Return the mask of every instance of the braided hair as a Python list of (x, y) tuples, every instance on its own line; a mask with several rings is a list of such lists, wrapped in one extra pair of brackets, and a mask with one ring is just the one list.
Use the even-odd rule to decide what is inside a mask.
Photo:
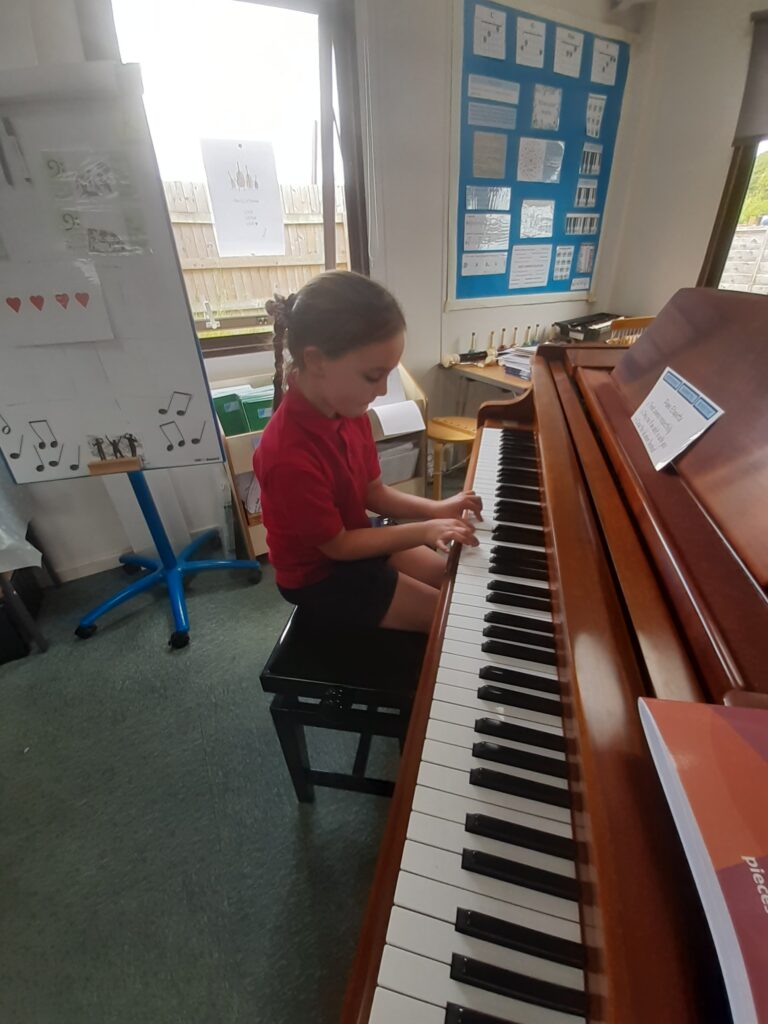
[(278, 294), (266, 303), (266, 311), (274, 320), (273, 344), (275, 365), (273, 410), (277, 410), (283, 396), (284, 376), (284, 344), (286, 339), (292, 362), (298, 369), (302, 369), (304, 349), (314, 346), (328, 358), (335, 359), (357, 348), (392, 337), (405, 329), (405, 320), (397, 300), (381, 285), (362, 275), (347, 271), (331, 271), (318, 275), (302, 287), (298, 293), (284, 297)]
[(286, 332), (289, 328), (291, 312), (296, 298), (296, 294), (291, 294), (286, 298), (276, 293), (274, 299), (268, 300), (265, 306), (267, 314), (273, 318), (274, 326), (273, 338), (274, 364), (273, 386), (274, 390), (273, 412), (276, 412), (282, 400), (284, 385), (284, 340)]

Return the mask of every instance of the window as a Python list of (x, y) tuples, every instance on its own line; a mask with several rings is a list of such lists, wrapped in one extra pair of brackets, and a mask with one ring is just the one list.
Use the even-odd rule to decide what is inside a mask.
[[(335, 34), (355, 31), (347, 19), (347, 0), (319, 5), (309, 0), (281, 5), (222, 0), (112, 0), (122, 60), (141, 64), (146, 108), (190, 304), (205, 355), (224, 355), (270, 347), (272, 330), (263, 306), (275, 291), (288, 295), (327, 266), (367, 271), (367, 265), (349, 259), (349, 234), (359, 243), (360, 225), (349, 226), (346, 213), (345, 176), (349, 159), (342, 160), (339, 133), (355, 110), (333, 110), (331, 45)], [(255, 242), (251, 229), (263, 210), (264, 237)]]
[(697, 285), (703, 286), (768, 293), (768, 259), (765, 254), (768, 219), (768, 94), (765, 87), (768, 82), (768, 11), (752, 13), (753, 33), (749, 65), (742, 103), (733, 143), (733, 155), (713, 230)]
[(758, 145), (745, 196), (731, 240), (719, 281), (719, 288), (768, 294), (768, 140), (762, 140)]

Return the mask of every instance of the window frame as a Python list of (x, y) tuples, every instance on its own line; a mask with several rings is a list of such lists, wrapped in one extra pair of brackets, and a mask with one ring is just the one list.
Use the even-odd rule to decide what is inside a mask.
[(719, 287), (720, 282), (737, 226), (739, 216), (745, 200), (752, 174), (759, 144), (759, 139), (744, 145), (735, 145), (715, 221), (702, 266), (697, 282), (697, 287)]

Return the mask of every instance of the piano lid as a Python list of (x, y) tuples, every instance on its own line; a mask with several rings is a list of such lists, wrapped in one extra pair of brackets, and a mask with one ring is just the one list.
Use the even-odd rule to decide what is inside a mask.
[(630, 417), (650, 391), (667, 365), (680, 373), (724, 409), (724, 415), (673, 463), (675, 470), (762, 587), (768, 586), (768, 532), (765, 513), (768, 508), (768, 296), (708, 289), (680, 289), (636, 343), (627, 350), (610, 377)]

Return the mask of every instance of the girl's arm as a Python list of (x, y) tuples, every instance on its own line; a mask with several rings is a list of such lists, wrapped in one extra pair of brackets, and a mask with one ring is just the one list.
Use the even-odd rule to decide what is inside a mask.
[(399, 525), (382, 528), (365, 528), (347, 531), (343, 530), (329, 542), (319, 546), (320, 551), (330, 559), (338, 561), (356, 560), (393, 554), (400, 551), (426, 544), (444, 551), (448, 551), (448, 544), (453, 541), (473, 546), (477, 545), (474, 527), (471, 523), (458, 519), (436, 519), (428, 522)]
[(377, 514), (409, 519), (440, 519), (445, 518), (458, 519), (466, 509), (471, 512), (481, 520), (482, 500), (471, 491), (464, 491), (454, 497), (441, 501), (437, 501), (401, 492), (382, 483), (381, 477), (369, 483), (366, 495), (366, 507)]

